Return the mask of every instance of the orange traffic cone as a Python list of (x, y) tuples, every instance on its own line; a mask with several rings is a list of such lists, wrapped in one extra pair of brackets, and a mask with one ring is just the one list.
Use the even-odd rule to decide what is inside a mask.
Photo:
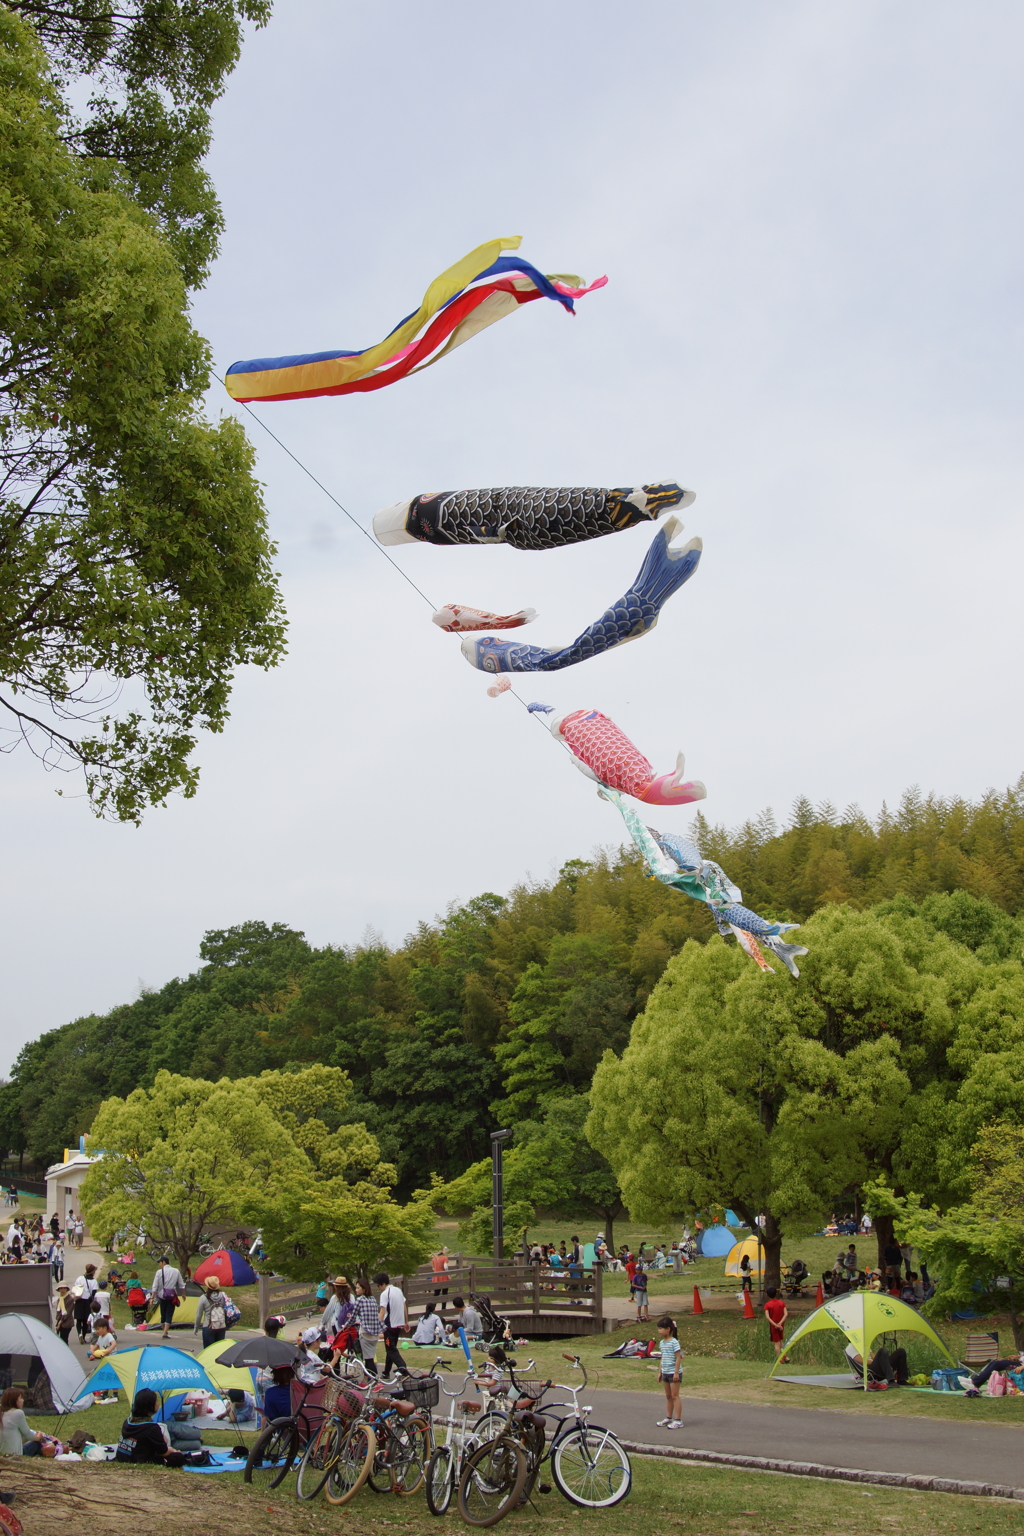
[(743, 1315), (744, 1319), (755, 1319), (756, 1315), (752, 1305), (752, 1299), (750, 1290), (745, 1289), (743, 1293), (744, 1304)]
[(704, 1313), (699, 1291), (699, 1287), (695, 1284), (693, 1288), (693, 1315), (699, 1315)]
[(822, 1282), (819, 1280), (817, 1287), (815, 1302), (815, 1307), (822, 1307), (824, 1304), (824, 1294)]

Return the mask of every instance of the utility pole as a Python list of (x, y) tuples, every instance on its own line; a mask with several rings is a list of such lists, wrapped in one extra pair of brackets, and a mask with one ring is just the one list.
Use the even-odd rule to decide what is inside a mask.
[(510, 1139), (513, 1133), (511, 1129), (501, 1129), (490, 1134), (492, 1162), (493, 1256), (496, 1263), (503, 1263), (503, 1157), (504, 1143)]

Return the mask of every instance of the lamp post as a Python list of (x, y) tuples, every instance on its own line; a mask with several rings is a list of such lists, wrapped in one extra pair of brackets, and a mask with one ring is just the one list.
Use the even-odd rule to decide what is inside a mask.
[(512, 1129), (501, 1129), (490, 1134), (492, 1160), (493, 1256), (496, 1263), (503, 1262), (503, 1153), (504, 1143), (512, 1137)]

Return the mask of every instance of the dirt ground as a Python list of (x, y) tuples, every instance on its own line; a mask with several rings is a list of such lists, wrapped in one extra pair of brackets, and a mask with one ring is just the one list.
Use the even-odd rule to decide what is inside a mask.
[(224, 1477), (189, 1474), (173, 1470), (81, 1463), (43, 1463), (22, 1458), (16, 1469), (11, 1460), (4, 1461), (2, 1483), (17, 1493), (13, 1510), (25, 1526), (26, 1536), (73, 1536), (92, 1529), (106, 1536), (138, 1536), (141, 1530), (188, 1532), (190, 1536), (223, 1536), (226, 1530), (240, 1530), (240, 1499), (245, 1499), (245, 1536), (280, 1536), (285, 1533), (323, 1530), (322, 1519), (310, 1514), (292, 1496), (285, 1500), (270, 1496), (260, 1500), (234, 1486), (224, 1487)]

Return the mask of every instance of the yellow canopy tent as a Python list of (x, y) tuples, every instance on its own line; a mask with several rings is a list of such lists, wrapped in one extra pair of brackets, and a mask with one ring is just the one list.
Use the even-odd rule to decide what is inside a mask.
[(750, 1273), (757, 1278), (761, 1276), (763, 1265), (763, 1247), (755, 1237), (749, 1237), (733, 1245), (726, 1258), (724, 1274), (728, 1276), (741, 1276), (740, 1264), (745, 1255), (749, 1260)]
[(196, 1356), (197, 1361), (202, 1365), (213, 1382), (222, 1394), (233, 1388), (253, 1392), (255, 1372), (250, 1368), (235, 1368), (218, 1364), (217, 1355), (224, 1354), (235, 1341), (234, 1337), (229, 1336), (210, 1345)]
[(877, 1339), (886, 1333), (913, 1332), (926, 1337), (950, 1364), (955, 1366), (957, 1362), (929, 1321), (908, 1305), (890, 1296), (868, 1291), (855, 1291), (828, 1301), (809, 1316), (793, 1333), (769, 1373), (770, 1378), (805, 1384), (843, 1386), (856, 1384), (850, 1373), (833, 1376), (803, 1376), (783, 1375), (781, 1369), (794, 1345), (802, 1338), (812, 1333), (834, 1329), (843, 1334), (861, 1357), (863, 1364), (863, 1384), (866, 1391), (868, 1379), (868, 1360)]

